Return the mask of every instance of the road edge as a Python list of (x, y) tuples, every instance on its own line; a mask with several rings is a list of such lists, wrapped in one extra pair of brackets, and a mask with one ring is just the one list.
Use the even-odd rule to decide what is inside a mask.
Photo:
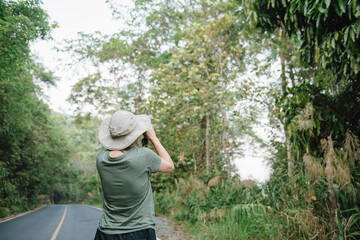
[(94, 208), (98, 210), (102, 211), (102, 208), (101, 208), (94, 206), (86, 204), (80, 204), (82, 205)]
[(14, 219), (25, 215), (32, 212), (36, 211), (44, 207), (48, 206), (49, 205), (42, 205), (32, 210), (26, 212), (20, 213), (13, 215), (3, 218), (0, 219), (0, 224)]

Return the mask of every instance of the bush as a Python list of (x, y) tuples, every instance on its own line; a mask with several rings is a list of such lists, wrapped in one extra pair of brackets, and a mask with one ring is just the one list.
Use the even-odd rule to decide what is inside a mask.
[[(285, 182), (277, 181), (268, 183), (261, 188), (255, 184), (249, 185), (244, 182), (235, 181), (229, 182), (225, 180), (217, 181), (215, 185), (211, 181), (210, 187), (197, 177), (190, 176), (186, 180), (181, 178), (175, 182), (175, 189), (170, 192), (160, 192), (154, 193), (155, 205), (156, 213), (166, 215), (186, 223), (189, 231), (199, 239), (309, 239), (316, 235), (321, 238), (326, 238), (324, 220), (319, 216), (315, 215), (312, 202), (308, 201), (296, 207), (296, 203), (300, 200), (295, 198), (291, 199), (290, 193), (297, 190), (291, 189), (290, 185), (286, 186)], [(301, 198), (305, 199), (308, 194), (312, 195), (312, 191), (299, 194)], [(310, 188), (316, 188), (315, 184), (307, 187)], [(305, 180), (299, 177), (298, 181)]]

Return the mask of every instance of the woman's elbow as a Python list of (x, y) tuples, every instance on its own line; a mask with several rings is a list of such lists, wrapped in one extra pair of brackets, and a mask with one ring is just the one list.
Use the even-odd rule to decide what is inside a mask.
[(169, 172), (172, 172), (173, 171), (175, 167), (174, 164), (172, 164), (169, 169)]
[(175, 167), (174, 166), (173, 162), (167, 162), (163, 160), (162, 161), (160, 165), (160, 167), (158, 171), (162, 173), (169, 173), (173, 171)]

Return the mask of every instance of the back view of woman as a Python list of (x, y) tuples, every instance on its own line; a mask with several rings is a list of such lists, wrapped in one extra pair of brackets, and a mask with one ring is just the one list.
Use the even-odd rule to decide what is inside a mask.
[[(106, 150), (101, 150), (98, 154), (96, 161), (97, 170), (100, 176), (103, 193), (103, 209), (98, 229), (96, 233), (95, 240), (129, 240), (127, 239), (141, 240), (145, 239), (156, 240), (154, 214), (154, 207), (152, 191), (150, 180), (150, 173), (161, 172), (172, 172), (174, 165), (169, 155), (158, 139), (151, 125), (149, 116), (145, 115), (135, 115), (127, 111), (118, 111), (111, 116), (107, 116), (103, 121), (99, 129), (99, 141)], [(138, 146), (138, 138), (145, 132), (147, 137), (151, 141), (157, 152), (157, 154), (147, 148)]]

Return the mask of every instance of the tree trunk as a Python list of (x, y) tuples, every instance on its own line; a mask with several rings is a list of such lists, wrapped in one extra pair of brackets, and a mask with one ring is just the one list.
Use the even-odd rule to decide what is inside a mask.
[(222, 112), (224, 123), (224, 129), (222, 137), (222, 142), (223, 148), (225, 155), (226, 161), (227, 159), (228, 173), (228, 179), (230, 182), (231, 178), (231, 163), (230, 154), (228, 149), (226, 145), (227, 138), (226, 134), (227, 128), (227, 119), (226, 114), (223, 110)]
[(195, 153), (193, 153), (194, 165), (194, 176), (196, 176), (197, 172), (197, 163)]
[(328, 144), (328, 149), (326, 158), (327, 158), (326, 166), (325, 169), (325, 173), (328, 184), (328, 191), (330, 196), (329, 209), (330, 222), (332, 229), (335, 229), (336, 225), (336, 204), (335, 197), (333, 189), (333, 178), (334, 174), (333, 163), (335, 157), (333, 145), (332, 136), (328, 136), (327, 140)]
[(295, 85), (295, 78), (293, 68), (293, 66), (289, 64), (289, 75), (292, 83), (292, 87), (295, 87), (296, 83)]
[[(212, 159), (211, 164), (212, 166), (216, 166), (216, 151), (213, 151), (212, 154)], [(215, 140), (213, 139), (212, 143), (214, 143)]]
[(285, 133), (286, 137), (286, 145), (287, 153), (288, 169), (288, 175), (289, 177), (292, 176), (294, 168), (294, 163), (291, 150), (291, 146), (289, 137), (287, 133)]
[(143, 87), (141, 79), (142, 75), (143, 76), (142, 72), (140, 72), (137, 80), (138, 88), (138, 90), (137, 95), (138, 95), (135, 101), (135, 110), (136, 114), (141, 114), (140, 110), (141, 106), (142, 99), (143, 93)]
[(209, 116), (206, 116), (206, 172), (209, 173), (210, 161), (209, 163), (210, 148), (209, 150), (210, 146), (209, 142), (210, 138), (210, 121)]
[(118, 94), (120, 85), (120, 77), (116, 79), (116, 83), (115, 94), (115, 99), (117, 106), (117, 110), (118, 110), (122, 109), (120, 107), (120, 103), (118, 98)]
[(285, 57), (284, 51), (286, 47), (285, 43), (285, 34), (284, 34), (282, 29), (280, 29), (279, 34), (279, 39), (281, 42), (281, 47), (280, 57), (281, 65), (281, 84), (283, 92), (283, 94), (286, 90), (287, 83), (286, 80), (286, 65), (285, 61), (286, 55)]
[[(286, 61), (285, 63), (286, 57), (284, 50), (286, 49), (285, 40), (285, 36), (284, 32), (281, 28), (279, 31), (279, 35), (278, 39), (281, 41), (281, 45), (282, 45), (280, 54), (281, 68), (281, 80), (282, 92), (285, 93), (286, 91), (287, 84), (286, 77)], [(285, 130), (286, 146), (287, 152), (288, 172), (288, 176), (292, 176), (294, 168), (294, 164), (292, 155), (292, 151), (289, 137), (287, 133), (287, 129), (283, 129)], [(285, 121), (283, 122), (286, 122), (286, 118)]]

